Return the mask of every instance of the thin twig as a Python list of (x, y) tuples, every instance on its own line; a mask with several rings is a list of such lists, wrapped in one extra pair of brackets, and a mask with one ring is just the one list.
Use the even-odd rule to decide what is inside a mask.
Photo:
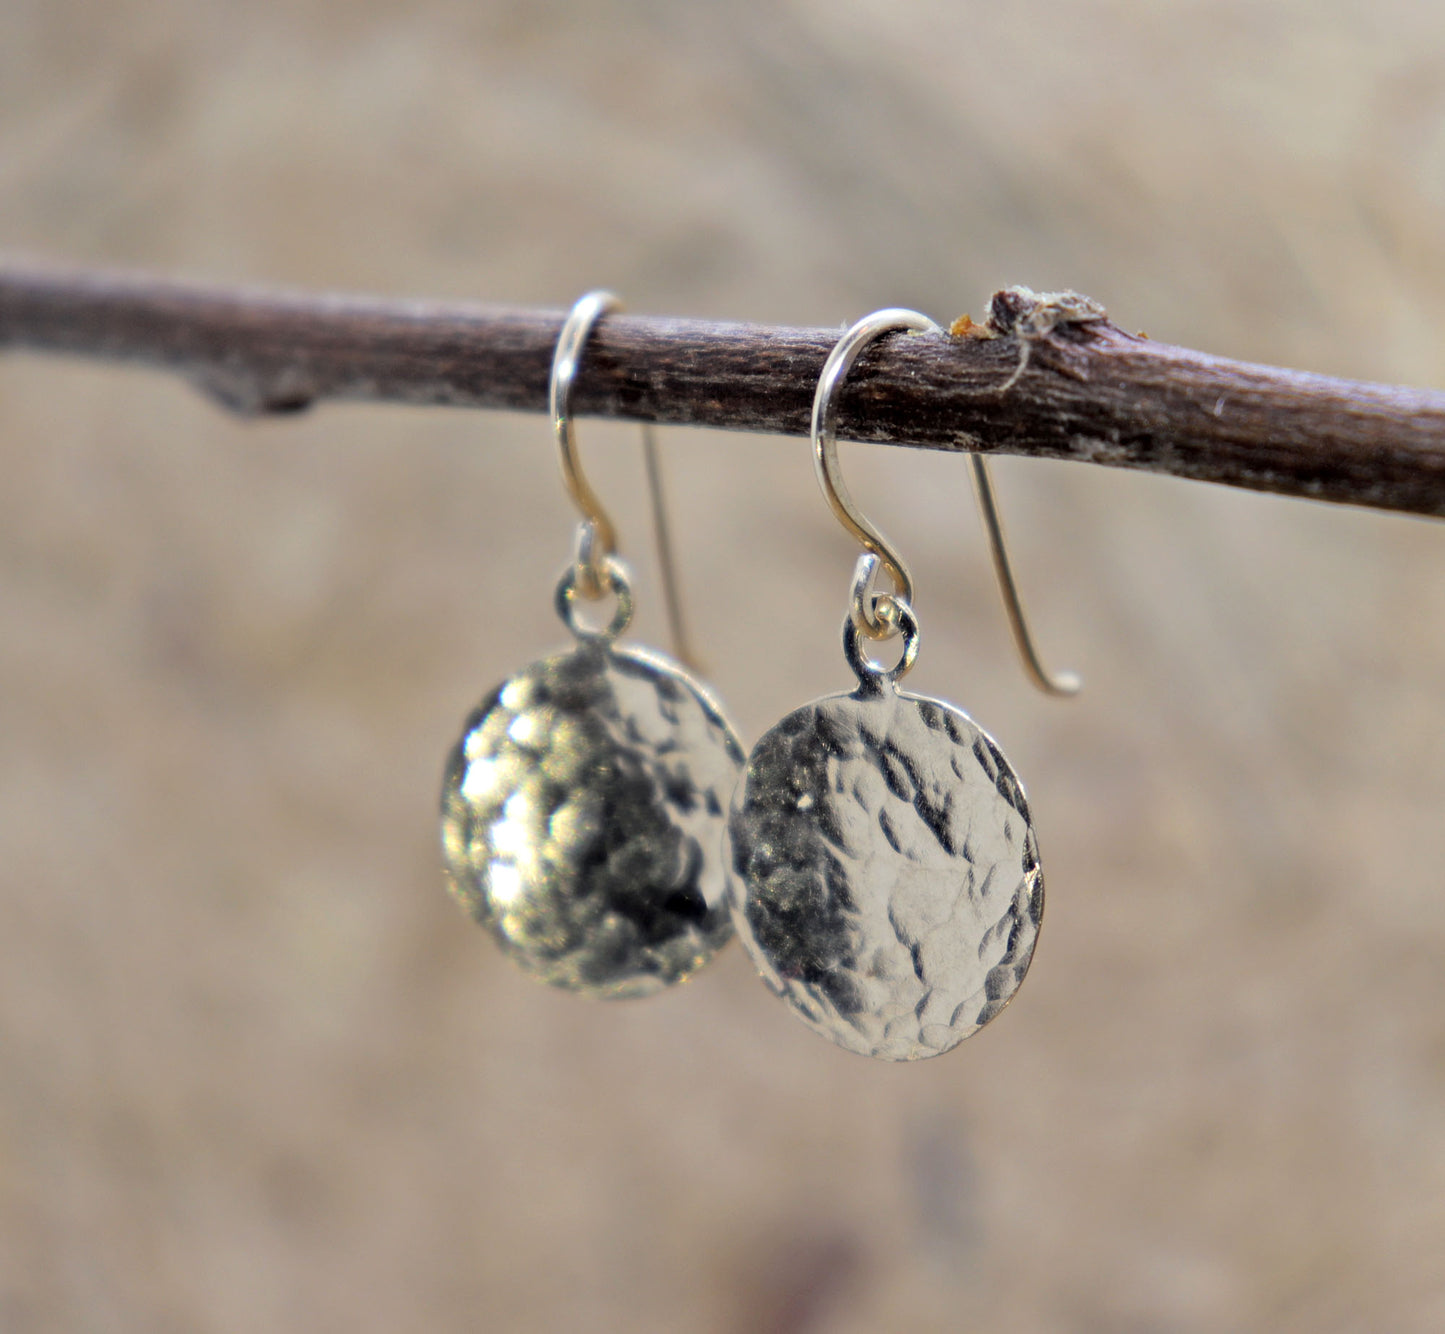
[[(1127, 334), (1086, 298), (1009, 288), (994, 295), (986, 324), (958, 321), (959, 336), (915, 335), (884, 338), (864, 355), (841, 396), (838, 434), (857, 440), (1100, 463), (1342, 503), (1445, 516), (1445, 393), (1355, 382), (1229, 360)], [(243, 413), (289, 412), (329, 398), (545, 411), (549, 360), (564, 315), (560, 311), (238, 291), (129, 276), (0, 263), (0, 345), (135, 361), (180, 372), (226, 406)], [(573, 406), (579, 414), (727, 429), (806, 435), (814, 383), (838, 331), (620, 315), (605, 317), (590, 339)]]

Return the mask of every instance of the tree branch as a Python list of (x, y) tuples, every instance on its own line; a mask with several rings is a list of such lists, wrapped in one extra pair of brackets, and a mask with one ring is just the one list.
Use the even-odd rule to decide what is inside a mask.
[[(955, 334), (887, 337), (864, 354), (841, 395), (838, 434), (856, 440), (1101, 463), (1322, 500), (1445, 516), (1445, 393), (1361, 383), (1229, 360), (1129, 335), (1086, 298), (1009, 288), (993, 296), (986, 324), (956, 321)], [(179, 372), (233, 411), (289, 412), (328, 398), (544, 411), (550, 359), (563, 316), (559, 311), (236, 291), (129, 276), (0, 263), (0, 346), (131, 360)], [(839, 331), (623, 315), (605, 317), (589, 341), (574, 400), (577, 413), (725, 429), (806, 435), (815, 380)]]

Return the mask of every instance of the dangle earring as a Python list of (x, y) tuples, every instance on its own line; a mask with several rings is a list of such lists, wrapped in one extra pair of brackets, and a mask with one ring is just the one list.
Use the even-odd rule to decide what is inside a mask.
[[(820, 484), (837, 516), (866, 549), (857, 562), (843, 634), (844, 656), (859, 682), (852, 693), (827, 696), (790, 713), (756, 744), (732, 804), (726, 847), (731, 870), (730, 899), (736, 930), (767, 984), (811, 1028), (852, 1052), (888, 1060), (917, 1060), (946, 1052), (993, 1018), (1013, 996), (1030, 965), (1045, 900), (1035, 833), (1022, 786), (995, 743), (965, 713), (949, 703), (904, 692), (897, 684), (916, 662), (919, 634), (909, 571), (891, 545), (856, 509), (838, 471), (834, 421), (836, 393), (863, 348), (891, 330), (943, 332), (918, 312), (890, 309), (865, 317), (846, 332), (824, 364), (814, 401), (811, 434)], [(974, 468), (1010, 621), (1039, 684), (1060, 694), (1078, 689), (1075, 677), (1048, 678), (1032, 649), (1008, 566), (986, 467)], [(870, 661), (862, 641), (902, 638), (901, 657), (891, 669)], [(894, 585), (890, 594), (871, 590), (880, 563)]]
[[(644, 995), (684, 979), (710, 959), (732, 934), (719, 849), (727, 804), (744, 756), (738, 737), (713, 697), (671, 658), (614, 644), (632, 618), (630, 574), (616, 553), (615, 530), (579, 466), (570, 409), (570, 393), (589, 331), (599, 317), (621, 305), (611, 293), (594, 291), (575, 303), (558, 337), (550, 380), (550, 408), (566, 486), (582, 514), (574, 557), (556, 588), (555, 608), (578, 642), (569, 650), (533, 663), (497, 687), (470, 716), (446, 766), (441, 802), (444, 861), (451, 893), (527, 972), (553, 985), (608, 999)], [(578, 618), (578, 601), (601, 601), (611, 595), (616, 607), (606, 628), (591, 629)]]

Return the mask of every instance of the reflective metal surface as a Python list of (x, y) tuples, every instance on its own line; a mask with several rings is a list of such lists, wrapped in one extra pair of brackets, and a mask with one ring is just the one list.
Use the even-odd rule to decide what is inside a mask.
[(582, 638), (575, 649), (535, 663), (503, 684), (474, 711), (447, 765), (442, 796), (444, 854), (451, 891), (522, 967), (545, 982), (601, 997), (641, 996), (689, 976), (732, 936), (719, 846), (727, 807), (744, 756), (739, 741), (714, 700), (678, 666), (660, 655), (615, 647), (603, 633)]
[(617, 539), (614, 525), (581, 468), (570, 406), (573, 387), (589, 335), (598, 318), (623, 306), (619, 297), (604, 289), (587, 293), (574, 304), (564, 321), (555, 346), (549, 382), (549, 408), (560, 457), (564, 485), (582, 515), (587, 556), (578, 562), (577, 583), (585, 596), (593, 601), (609, 590), (605, 561), (617, 554)]
[[(837, 453), (836, 420), (838, 393), (856, 361), (873, 341), (889, 332), (942, 333), (942, 327), (925, 314), (907, 309), (891, 308), (871, 312), (850, 326), (831, 350), (820, 373), (812, 404), (811, 432), (816, 474), (825, 497), (837, 518), (876, 561), (866, 572), (860, 563), (852, 591), (852, 615), (859, 630), (872, 640), (888, 640), (899, 632), (899, 607), (913, 601), (913, 579), (899, 551), (858, 508), (843, 479)], [(1077, 695), (1083, 684), (1073, 672), (1051, 674), (1046, 670), (1030, 632), (1008, 551), (988, 461), (983, 455), (969, 454), (975, 487), (1001, 595), (1021, 661), (1031, 680), (1046, 693), (1062, 696)], [(870, 591), (879, 564), (893, 583), (893, 591), (879, 594)], [(1021, 343), (1022, 359), (1009, 384), (1021, 375), (1030, 345), (1026, 338)], [(1088, 298), (1071, 293), (1062, 294), (1093, 307), (1093, 319), (1103, 310)]]
[(811, 1027), (851, 1051), (888, 1060), (915, 1060), (946, 1052), (995, 1016), (1015, 993), (1029, 965), (1042, 915), (1045, 889), (1023, 789), (994, 742), (961, 711), (946, 703), (898, 691), (892, 672), (864, 666), (857, 691), (819, 699), (784, 718), (753, 749), (728, 822), (728, 859), (736, 875), (729, 890), (737, 932), (769, 986)]
[(940, 325), (920, 312), (898, 308), (878, 310), (854, 323), (832, 348), (820, 373), (813, 400), (810, 431), (814, 453), (815, 471), (826, 500), (844, 528), (880, 561), (895, 588), (872, 602), (855, 601), (854, 614), (862, 631), (873, 639), (888, 639), (897, 631), (892, 616), (895, 600), (910, 604), (914, 596), (911, 573), (894, 545), (861, 513), (844, 481), (837, 454), (836, 421), (838, 393), (857, 359), (875, 339), (888, 332), (901, 331), (944, 333)]

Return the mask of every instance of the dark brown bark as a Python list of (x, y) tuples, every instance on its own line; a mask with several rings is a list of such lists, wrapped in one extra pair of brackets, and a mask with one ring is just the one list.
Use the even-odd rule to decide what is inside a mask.
[[(987, 322), (961, 334), (886, 337), (864, 354), (842, 393), (838, 434), (849, 439), (1100, 463), (1350, 504), (1445, 516), (1445, 393), (1355, 382), (1234, 361), (1128, 335), (1085, 298), (1044, 296), (1011, 287), (993, 297)], [(328, 398), (544, 411), (550, 357), (563, 311), (225, 290), (135, 276), (63, 271), (0, 262), (0, 345), (135, 361), (179, 372), (232, 410), (249, 413), (293, 411)], [(590, 340), (573, 402), (577, 413), (724, 429), (806, 434), (815, 380), (839, 329), (777, 327), (618, 314), (603, 319)]]

